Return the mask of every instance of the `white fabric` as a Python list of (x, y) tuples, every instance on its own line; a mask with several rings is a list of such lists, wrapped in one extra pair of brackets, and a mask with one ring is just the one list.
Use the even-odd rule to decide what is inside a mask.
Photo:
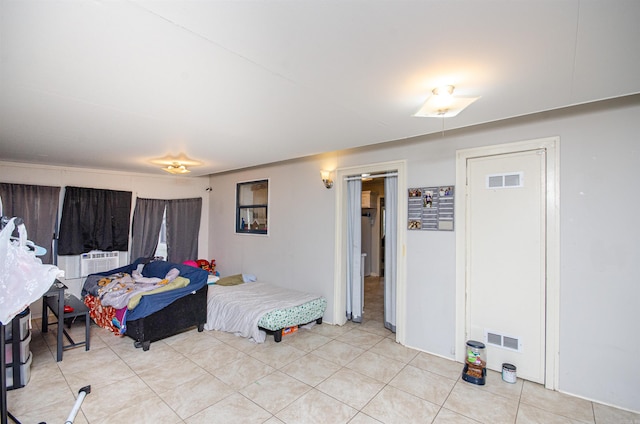
[(53, 265), (43, 264), (27, 246), (27, 231), (23, 222), (17, 226), (19, 236), (17, 240), (12, 241), (11, 236), (16, 226), (15, 218), (11, 218), (0, 232), (0, 323), (7, 324), (17, 315), (47, 292), (57, 278), (64, 276), (64, 272)]
[(393, 332), (396, 332), (396, 281), (397, 259), (396, 255), (397, 249), (397, 215), (398, 197), (397, 176), (385, 177), (385, 264), (385, 272), (384, 319), (384, 326)]
[(347, 288), (346, 299), (346, 313), (347, 319), (357, 322), (362, 322), (363, 296), (363, 285), (361, 265), (361, 207), (362, 185), (361, 179), (347, 181), (347, 244), (346, 251), (347, 255), (346, 262), (346, 284)]
[(264, 314), (279, 309), (291, 308), (316, 299), (321, 296), (283, 288), (263, 282), (252, 282), (252, 283), (227, 286), (210, 285), (208, 289), (207, 306), (207, 321), (204, 327), (207, 330), (214, 330), (230, 332), (243, 337), (248, 337), (259, 343), (265, 342), (266, 333), (258, 328), (258, 322)]

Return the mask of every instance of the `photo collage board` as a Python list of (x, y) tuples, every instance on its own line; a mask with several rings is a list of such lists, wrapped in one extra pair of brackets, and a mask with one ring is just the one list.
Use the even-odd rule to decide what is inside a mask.
[(435, 230), (454, 231), (454, 186), (440, 186), (436, 187), (408, 188), (408, 230)]

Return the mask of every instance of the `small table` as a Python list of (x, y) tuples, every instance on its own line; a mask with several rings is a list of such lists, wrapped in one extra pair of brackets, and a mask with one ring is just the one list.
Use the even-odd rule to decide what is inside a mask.
[[(76, 297), (72, 295), (65, 299), (64, 292), (67, 288), (63, 283), (56, 281), (48, 292), (43, 295), (42, 333), (47, 333), (49, 325), (57, 324), (57, 361), (62, 361), (63, 350), (83, 345), (85, 345), (85, 350), (89, 351), (90, 345), (90, 320), (89, 309)], [(85, 316), (85, 340), (81, 342), (74, 342), (70, 335), (64, 328), (64, 322), (81, 316)], [(57, 317), (57, 323), (48, 323), (48, 315), (47, 308)], [(64, 312), (65, 303), (73, 308), (72, 312)], [(63, 334), (69, 340), (70, 344), (66, 345), (63, 344)]]
[[(64, 314), (64, 292), (67, 288), (67, 286), (57, 280), (56, 280), (48, 291), (43, 296), (42, 302), (43, 306), (42, 321), (42, 332), (44, 333), (48, 332), (48, 318), (47, 305), (50, 308), (56, 317), (63, 316)], [(64, 324), (62, 320), (58, 320), (57, 343), (57, 362), (62, 361), (63, 341)], [(57, 301), (57, 305), (52, 305), (49, 301)]]

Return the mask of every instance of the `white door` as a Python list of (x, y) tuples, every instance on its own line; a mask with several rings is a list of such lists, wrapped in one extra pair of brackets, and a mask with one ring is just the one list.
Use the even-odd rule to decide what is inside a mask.
[(467, 160), (467, 276), (467, 326), (467, 339), (482, 341), (487, 347), (487, 368), (500, 371), (504, 362), (516, 365), (518, 377), (541, 383), (545, 382), (545, 257), (545, 186), (545, 149), (472, 158)]

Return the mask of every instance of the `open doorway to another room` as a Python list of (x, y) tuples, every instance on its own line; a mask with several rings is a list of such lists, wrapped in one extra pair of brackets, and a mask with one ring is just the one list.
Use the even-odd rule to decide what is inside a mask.
[[(336, 264), (334, 284), (335, 307), (334, 312), (334, 323), (341, 325), (348, 320), (366, 325), (381, 331), (395, 331), (395, 340), (404, 345), (406, 313), (405, 285), (406, 263), (405, 252), (407, 203), (406, 180), (406, 161), (397, 161), (351, 167), (336, 170), (336, 211), (337, 215), (336, 232)], [(375, 203), (364, 209), (376, 209), (373, 226), (369, 216), (365, 216), (366, 226), (373, 240), (370, 255), (376, 258), (369, 262), (370, 268), (361, 261), (362, 253), (361, 245), (362, 213), (362, 196), (363, 188), (362, 176), (378, 179), (384, 188), (377, 191), (378, 195)], [(379, 249), (383, 238), (380, 232), (380, 221), (384, 217), (385, 223), (384, 252)], [(382, 312), (374, 312), (375, 303), (383, 305)], [(384, 211), (380, 210), (380, 199), (384, 199)], [(369, 289), (365, 295), (365, 273)], [(384, 253), (385, 258), (381, 268), (380, 256)], [(363, 303), (368, 312), (363, 316)], [(367, 266), (366, 273), (363, 266)]]
[(385, 225), (384, 221), (384, 203), (385, 177), (362, 178), (361, 232), (362, 242), (361, 246), (363, 257), (364, 290), (363, 309), (363, 320), (362, 325), (372, 328), (379, 328), (386, 332), (391, 332), (384, 328), (384, 245), (385, 241), (384, 234)]

